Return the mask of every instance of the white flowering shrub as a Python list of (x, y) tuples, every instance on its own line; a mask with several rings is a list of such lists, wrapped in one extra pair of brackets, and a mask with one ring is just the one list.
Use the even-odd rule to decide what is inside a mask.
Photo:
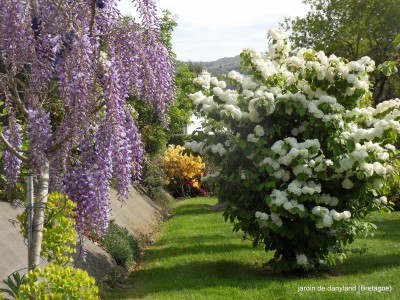
[(208, 174), (208, 179), (219, 183), (219, 200), (230, 202), (223, 216), (234, 223), (234, 230), (242, 230), (254, 239), (253, 246), (263, 242), (266, 251), (275, 251), (274, 258), (269, 261), (270, 266), (278, 270), (305, 269), (334, 264), (336, 258), (344, 258), (347, 244), (352, 242), (357, 234), (366, 232), (375, 226), (364, 220), (372, 211), (389, 210), (391, 204), (384, 195), (388, 189), (394, 172), (391, 161), (396, 154), (395, 142), (400, 131), (400, 99), (382, 102), (375, 108), (362, 106), (370, 98), (368, 73), (374, 71), (374, 62), (367, 57), (350, 62), (332, 55), (328, 57), (322, 52), (306, 49), (291, 51), (289, 42), (283, 38), (284, 33), (279, 30), (269, 30), (271, 41), (266, 56), (249, 49), (241, 53), (242, 65), (249, 71), (247, 76), (234, 71), (229, 73), (227, 83), (205, 73), (195, 80), (203, 88), (190, 96), (204, 119), (204, 141), (185, 144), (193, 151), (210, 155), (221, 168), (220, 174)]

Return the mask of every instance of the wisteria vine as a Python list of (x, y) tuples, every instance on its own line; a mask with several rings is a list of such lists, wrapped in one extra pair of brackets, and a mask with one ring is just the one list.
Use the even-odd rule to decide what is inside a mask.
[[(77, 202), (77, 224), (79, 231), (94, 230), (100, 235), (106, 231), (109, 221), (109, 181), (114, 175), (118, 192), (121, 197), (126, 196), (132, 180), (139, 180), (143, 153), (141, 138), (130, 107), (125, 100), (129, 94), (152, 105), (158, 112), (161, 121), (167, 125), (169, 104), (174, 95), (173, 63), (171, 54), (167, 47), (161, 43), (159, 24), (155, 2), (151, 0), (138, 0), (132, 1), (140, 15), (139, 19), (123, 18), (117, 8), (117, 0), (58, 1), (54, 0), (0, 0), (0, 97), (5, 99), (16, 113), (9, 114), (8, 127), (3, 128), (4, 137), (16, 151), (23, 151), (34, 175), (39, 181), (40, 167), (48, 160), (50, 164), (50, 190), (65, 191), (73, 201)], [(21, 160), (15, 157), (10, 149), (3, 147), (6, 172), (9, 184), (15, 184), (18, 179)], [(28, 139), (28, 149), (21, 149), (23, 136)]]

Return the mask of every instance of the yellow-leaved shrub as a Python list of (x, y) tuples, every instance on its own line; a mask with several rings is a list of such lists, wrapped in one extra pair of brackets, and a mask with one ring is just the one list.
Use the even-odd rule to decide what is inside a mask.
[(191, 154), (184, 153), (185, 148), (181, 146), (170, 145), (165, 153), (164, 160), (164, 171), (166, 175), (166, 179), (165, 184), (175, 191), (178, 195), (183, 197), (186, 196), (186, 190), (191, 187), (195, 188), (199, 188), (200, 186), (199, 182), (201, 177), (204, 175), (204, 171), (205, 165), (200, 156), (194, 156)]

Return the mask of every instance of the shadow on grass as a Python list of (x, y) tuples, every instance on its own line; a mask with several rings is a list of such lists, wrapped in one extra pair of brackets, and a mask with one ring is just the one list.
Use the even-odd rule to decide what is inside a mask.
[(322, 279), (327, 279), (333, 277), (350, 275), (359, 273), (364, 274), (375, 272), (381, 269), (386, 269), (395, 268), (400, 266), (400, 254), (384, 255), (370, 255), (353, 256), (348, 258), (343, 265), (323, 271), (307, 273), (288, 273), (282, 274), (273, 272), (263, 269), (259, 266), (245, 264), (238, 262), (223, 260), (215, 262), (208, 261), (183, 263), (177, 264), (172, 267), (165, 267), (159, 266), (147, 269), (138, 270), (133, 273), (126, 283), (125, 289), (118, 291), (118, 299), (139, 298), (154, 293), (187, 290), (193, 290), (223, 286), (242, 289), (270, 289), (279, 294), (279, 290), (287, 281), (302, 282), (305, 280)]
[(343, 273), (342, 275), (363, 274), (379, 271), (381, 269), (385, 269), (396, 268), (400, 267), (400, 253), (383, 255), (369, 254), (367, 253), (359, 255), (355, 254), (350, 256), (345, 260), (343, 264), (338, 267)]
[[(269, 281), (266, 279), (267, 273), (256, 266), (245, 265), (238, 262), (224, 261), (214, 262), (193, 262), (182, 264), (178, 264), (168, 268), (161, 267), (135, 271), (126, 283), (132, 285), (127, 289), (123, 291), (119, 289), (118, 299), (123, 299), (139, 297), (143, 297), (149, 294), (168, 291), (180, 291), (183, 289), (200, 289), (209, 287), (228, 286), (243, 289), (259, 286), (265, 287), (269, 285)], [(274, 281), (284, 281), (284, 278), (275, 277)]]
[(207, 204), (203, 204), (199, 203), (201, 204), (189, 205), (185, 205), (177, 206), (174, 210), (174, 215), (177, 216), (197, 215), (212, 214), (216, 212), (212, 210), (211, 209), (212, 205)]
[(374, 234), (373, 239), (387, 240), (400, 243), (400, 230), (394, 230), (394, 228), (400, 228), (400, 219), (392, 219), (390, 220), (386, 220), (372, 221), (376, 226), (377, 224), (377, 230)]
[(192, 245), (188, 246), (184, 244), (181, 246), (175, 246), (156, 249), (155, 248), (147, 250), (146, 257), (148, 259), (160, 258), (175, 257), (185, 255), (208, 254), (226, 253), (229, 255), (228, 253), (243, 250), (247, 250), (251, 249), (251, 245), (245, 244), (241, 245), (235, 244), (228, 244), (224, 243), (216, 244), (204, 244)]

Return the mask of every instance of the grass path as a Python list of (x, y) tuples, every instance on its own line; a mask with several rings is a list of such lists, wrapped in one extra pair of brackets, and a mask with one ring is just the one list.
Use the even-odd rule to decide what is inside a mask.
[[(360, 246), (367, 244), (369, 251), (363, 255), (351, 255), (344, 264), (340, 264), (326, 272), (304, 276), (285, 276), (262, 270), (260, 266), (273, 254), (266, 254), (261, 247), (253, 249), (250, 241), (243, 241), (232, 232), (232, 225), (223, 221), (220, 212), (210, 210), (210, 206), (216, 203), (216, 199), (208, 198), (197, 198), (177, 202), (174, 208), (175, 216), (163, 225), (163, 233), (157, 242), (147, 250), (141, 269), (133, 272), (124, 284), (127, 288), (114, 290), (107, 295), (107, 299), (221, 299), (225, 300), (236, 299), (400, 299), (400, 212), (378, 217), (373, 218), (379, 229), (373, 238), (359, 238), (353, 246)], [(392, 292), (343, 292), (327, 291), (333, 287), (344, 287), (375, 286), (387, 286), (392, 288)], [(299, 292), (298, 287), (308, 287), (316, 290)], [(326, 291), (318, 291), (318, 287), (326, 288)]]

